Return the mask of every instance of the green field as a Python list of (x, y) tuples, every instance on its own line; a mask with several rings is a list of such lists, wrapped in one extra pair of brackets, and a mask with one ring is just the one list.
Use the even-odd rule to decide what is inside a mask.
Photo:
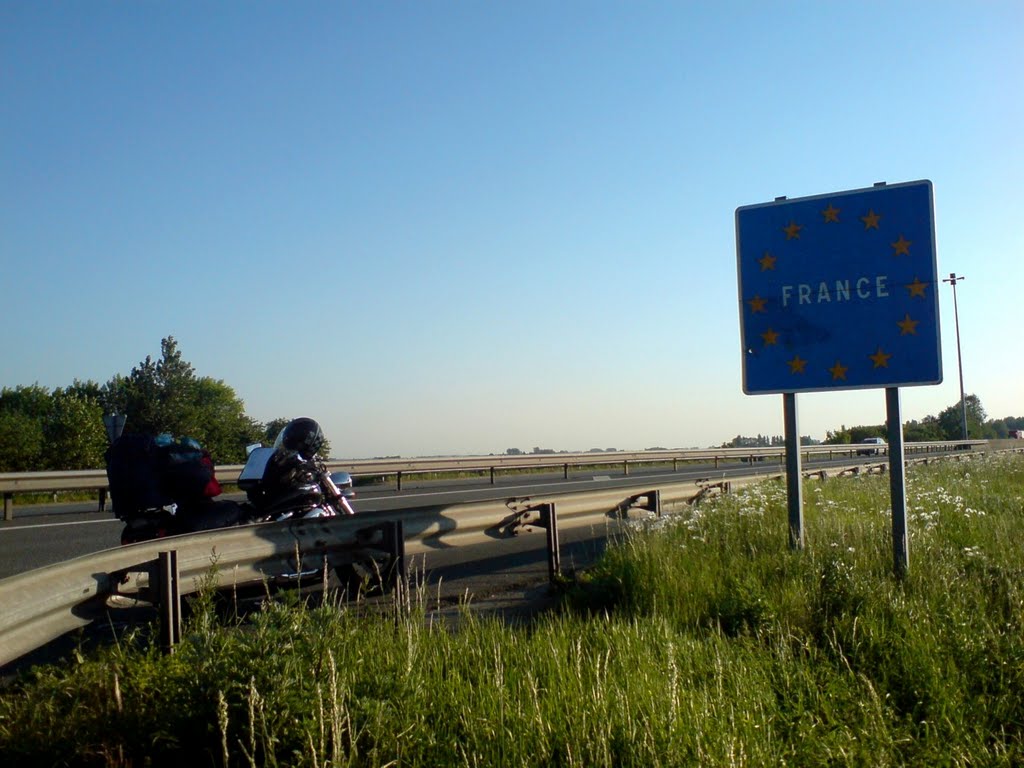
[(225, 620), (208, 593), (200, 600), (176, 654), (163, 658), (140, 633), (60, 668), (37, 668), (0, 695), (0, 752), (6, 765), (472, 766), (1017, 765), (1024, 763), (1024, 455), (1001, 454), (913, 467), (907, 477), (911, 567), (905, 581), (894, 579), (887, 477), (877, 475), (808, 483), (804, 488), (807, 549), (799, 553), (787, 549), (785, 490), (777, 483), (766, 483), (640, 527), (611, 547), (602, 562), (568, 584), (558, 610), (518, 628), (463, 611), (456, 629), (430, 612), (430, 594), (413, 591), (405, 604), (393, 604), (384, 616), (332, 601), (308, 607), (270, 603), (246, 619)]

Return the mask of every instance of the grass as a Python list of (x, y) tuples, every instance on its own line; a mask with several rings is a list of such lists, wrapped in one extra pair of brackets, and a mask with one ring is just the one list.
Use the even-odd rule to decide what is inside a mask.
[(525, 627), (509, 627), (464, 609), (457, 630), (433, 618), (423, 591), (374, 618), (341, 602), (306, 606), (270, 602), (246, 621), (218, 621), (212, 594), (203, 593), (176, 654), (162, 657), (142, 632), (65, 667), (38, 668), (0, 696), (0, 751), (7, 765), (470, 766), (1019, 765), (1024, 752), (1024, 456), (1005, 455), (917, 467), (908, 475), (910, 570), (904, 581), (894, 579), (887, 477), (867, 476), (805, 485), (806, 550), (788, 551), (784, 490), (770, 482), (635, 529), (567, 590), (561, 609)]

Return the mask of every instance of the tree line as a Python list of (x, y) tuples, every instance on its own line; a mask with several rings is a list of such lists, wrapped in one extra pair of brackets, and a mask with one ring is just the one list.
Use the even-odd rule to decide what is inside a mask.
[(108, 439), (103, 417), (106, 413), (125, 415), (125, 431), (153, 435), (168, 433), (176, 438), (193, 437), (221, 464), (243, 463), (249, 443), (271, 442), (288, 420), (282, 417), (263, 424), (246, 415), (243, 402), (225, 381), (197, 375), (192, 365), (184, 359), (175, 339), (169, 335), (161, 341), (161, 357), (154, 361), (149, 355), (125, 376), (117, 374), (105, 383), (75, 381), (69, 386), (50, 390), (37, 384), (0, 390), (0, 471), (55, 471), (103, 468)]
[[(1024, 417), (1010, 417), (989, 419), (979, 397), (972, 394), (964, 396), (964, 409), (959, 401), (943, 410), (937, 415), (929, 415), (920, 420), (911, 420), (904, 423), (903, 428), (904, 440), (910, 442), (950, 441), (963, 439), (963, 414), (965, 409), (968, 435), (969, 439), (1006, 439), (1011, 430), (1024, 429)], [(825, 444), (843, 444), (860, 442), (867, 437), (887, 437), (885, 424), (847, 427), (843, 426), (836, 430), (827, 432)]]
[[(718, 446), (722, 448), (751, 448), (774, 447), (781, 447), (785, 446), (785, 438), (781, 435), (775, 435), (771, 436), (758, 434), (756, 437), (737, 435), (733, 439)], [(814, 439), (809, 436), (800, 436), (800, 444), (805, 446), (810, 445), (817, 445), (822, 441)]]
[[(903, 437), (906, 442), (955, 441), (963, 438), (963, 410), (959, 401), (935, 415), (929, 415), (920, 420), (910, 420), (903, 424)], [(964, 398), (969, 439), (1006, 439), (1011, 431), (1024, 429), (1024, 417), (1009, 417), (989, 420), (978, 395), (970, 394)], [(872, 425), (844, 426), (827, 432), (824, 444), (845, 444), (858, 443), (869, 437), (887, 437), (887, 430), (884, 423)], [(772, 447), (785, 445), (784, 437), (760, 435), (749, 437), (738, 435), (729, 441), (719, 447)], [(820, 442), (807, 436), (800, 436), (801, 445), (814, 445)]]

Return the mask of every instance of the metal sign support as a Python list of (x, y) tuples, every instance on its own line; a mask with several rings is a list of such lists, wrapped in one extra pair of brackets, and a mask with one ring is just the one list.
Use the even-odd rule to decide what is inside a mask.
[(789, 526), (789, 543), (791, 549), (802, 550), (804, 546), (801, 455), (796, 398), (796, 393), (783, 393), (786, 467)]
[(897, 578), (901, 579), (907, 574), (909, 567), (909, 550), (906, 508), (904, 446), (903, 439), (899, 387), (886, 388), (887, 424), (887, 436), (890, 474), (890, 489), (892, 516), (892, 527), (894, 562), (894, 572)]

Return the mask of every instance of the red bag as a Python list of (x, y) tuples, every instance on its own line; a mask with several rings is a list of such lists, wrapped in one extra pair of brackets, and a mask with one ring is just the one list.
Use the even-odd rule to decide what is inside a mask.
[(215, 475), (215, 468), (210, 453), (204, 449), (200, 458), (200, 462), (204, 467), (208, 468), (210, 477), (203, 490), (203, 495), (208, 498), (212, 498), (221, 494), (222, 489)]

